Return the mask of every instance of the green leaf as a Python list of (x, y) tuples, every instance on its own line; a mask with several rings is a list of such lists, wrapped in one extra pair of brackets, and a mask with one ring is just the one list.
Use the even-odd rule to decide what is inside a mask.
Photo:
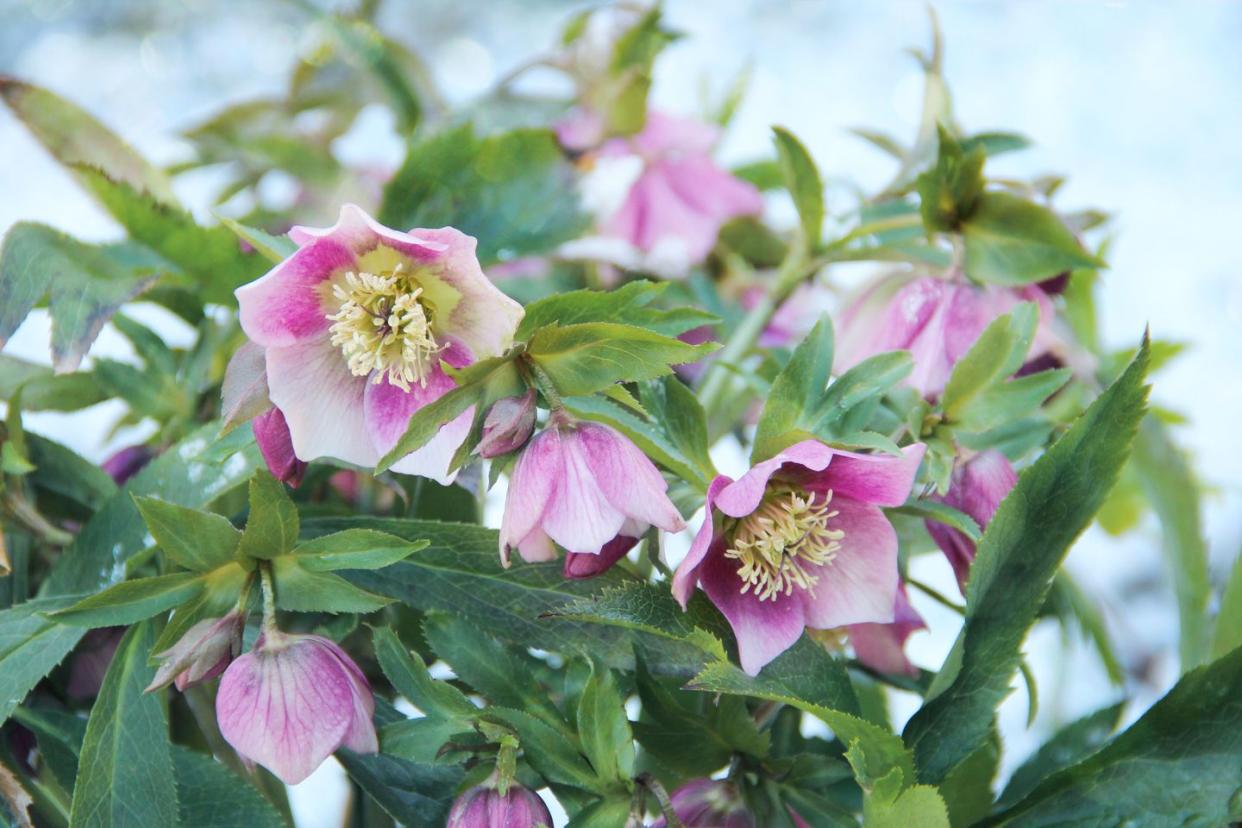
[(194, 828), (285, 828), (284, 820), (272, 805), (250, 784), (210, 756), (199, 753), (180, 745), (174, 745), (172, 753), (173, 769), (176, 780), (178, 799), (179, 825)]
[(1031, 144), (1030, 140), (1021, 134), (1009, 132), (982, 132), (962, 139), (961, 146), (964, 153), (970, 153), (976, 148), (982, 148), (986, 155), (991, 157), (1028, 148)]
[(1242, 645), (1242, 553), (1235, 558), (1229, 578), (1222, 593), (1219, 612), (1216, 621), (1212, 652), (1213, 656), (1218, 658)]
[(858, 406), (878, 395), (884, 393), (911, 372), (914, 363), (906, 350), (879, 354), (862, 361), (842, 374), (828, 387), (815, 413), (815, 432), (834, 436), (841, 421)]
[(682, 307), (663, 309), (651, 307), (650, 303), (666, 293), (671, 283), (654, 283), (643, 280), (637, 280), (610, 291), (579, 290), (557, 293), (532, 302), (525, 307), (525, 313), (515, 335), (515, 340), (526, 340), (541, 328), (551, 325), (565, 326), (593, 322), (611, 322), (644, 328), (670, 336), (676, 336), (692, 328), (718, 321), (716, 315), (694, 308)]
[(1085, 250), (1072, 233), (1050, 209), (1005, 192), (986, 192), (979, 198), (977, 207), (962, 226), (965, 242), (965, 268), (967, 276), (979, 282), (1007, 285), (1020, 285), (1042, 280), (1075, 268), (1104, 267), (1105, 263)]
[(483, 718), (507, 725), (517, 732), (526, 761), (550, 783), (566, 785), (602, 794), (612, 786), (609, 781), (602, 781), (589, 764), (563, 733), (551, 727), (541, 719), (525, 711), (496, 706), (486, 708)]
[(1201, 664), (1208, 654), (1210, 634), (1207, 609), (1211, 594), (1206, 540), (1203, 533), (1199, 487), (1187, 458), (1172, 440), (1166, 427), (1153, 417), (1147, 417), (1136, 440), (1133, 461), (1147, 498), (1161, 522), (1162, 548), (1172, 575), (1179, 611), (1180, 642), (1179, 651), (1182, 671)]
[[(26, 480), (41, 490), (52, 493), (78, 504), (92, 512), (97, 511), (106, 500), (116, 493), (117, 487), (111, 477), (99, 467), (64, 446), (33, 433), (26, 433), (25, 438), (30, 462), (36, 467)], [(22, 393), (22, 408), (26, 407), (26, 395)]]
[(616, 826), (625, 824), (632, 805), (630, 798), (618, 795), (614, 795), (607, 798), (595, 801), (575, 814), (567, 824), (567, 828), (612, 828)]
[(310, 571), (304, 568), (296, 557), (287, 555), (272, 559), (277, 605), (280, 609), (307, 612), (349, 613), (363, 614), (376, 611), (391, 603), (391, 599), (360, 588), (337, 575), (326, 572)]
[(958, 230), (966, 220), (977, 212), (984, 196), (983, 191), (985, 184), (982, 171), (986, 157), (983, 147), (975, 147), (968, 151), (941, 124), (937, 124), (939, 147), (935, 166), (918, 177), (916, 185), (920, 198), (920, 210), (927, 233)]
[(1022, 799), (1038, 786), (1041, 781), (1058, 771), (1084, 759), (1093, 753), (1110, 738), (1120, 721), (1125, 704), (1119, 703), (1087, 715), (1065, 726), (1058, 731), (1014, 771), (998, 801), (999, 806), (1009, 807)]
[(624, 700), (617, 687), (615, 678), (606, 667), (597, 666), (592, 661), (590, 677), (582, 691), (577, 710), (577, 726), (584, 752), (601, 780), (619, 780), (628, 785), (635, 772), (635, 753), (631, 728), (624, 706)]
[(957, 423), (963, 431), (983, 432), (1019, 421), (1033, 414), (1046, 399), (1066, 385), (1073, 375), (1072, 369), (1062, 368), (1047, 370), (1005, 381), (982, 392), (962, 413)]
[(617, 382), (650, 379), (672, 373), (672, 366), (696, 361), (717, 348), (719, 343), (691, 345), (674, 338), (629, 325), (609, 323), (585, 323), (566, 326), (545, 326), (535, 333), (529, 343), (528, 354), (550, 377), (557, 391), (564, 397), (593, 394)]
[(1242, 649), (1236, 649), (1220, 660), (1188, 672), (1172, 690), (1133, 725), (1091, 756), (1048, 777), (1018, 804), (989, 820), (986, 824), (1012, 826), (1091, 825), (1226, 825), (1240, 818), (1239, 793), (1242, 776), (1242, 678)]
[(294, 549), (293, 553), (302, 567), (312, 572), (323, 572), (344, 569), (379, 569), (398, 562), (427, 546), (427, 541), (410, 541), (388, 534), (368, 529), (352, 529), (317, 538), (301, 544)]
[(906, 514), (940, 523), (963, 533), (970, 541), (977, 543), (982, 535), (981, 529), (972, 517), (959, 510), (942, 503), (921, 498), (912, 498), (901, 506), (887, 511)]
[(478, 257), (485, 263), (544, 251), (577, 236), (587, 223), (575, 199), (574, 173), (550, 130), (520, 129), (483, 138), (477, 137), (469, 124), (439, 132), (412, 145), (402, 166), (386, 187), (379, 219), (385, 226), (405, 228), (453, 226), (479, 240)]
[(205, 227), (198, 225), (190, 214), (176, 207), (161, 203), (126, 183), (112, 179), (105, 173), (92, 167), (77, 167), (79, 175), (134, 240), (142, 243), (179, 268), (199, 286), (206, 301), (231, 306), (235, 304), (233, 289), (261, 275), (265, 267), (263, 260), (256, 255), (244, 253), (234, 234), (223, 226)]
[(415, 763), (389, 755), (362, 755), (342, 748), (335, 755), (354, 782), (379, 803), (388, 814), (408, 828), (440, 828), (444, 825), (456, 791), (465, 773), (459, 766)]
[(773, 127), (773, 135), (784, 184), (792, 197), (799, 216), (804, 246), (808, 250), (815, 250), (819, 245), (825, 212), (822, 181), (817, 166), (809, 153), (793, 134), (781, 127)]
[(298, 246), (287, 235), (275, 236), (257, 228), (247, 226), (233, 219), (223, 216), (217, 216), (218, 220), (241, 240), (255, 248), (257, 252), (273, 264), (279, 264), (289, 257), (298, 250)]
[(176, 573), (122, 582), (53, 614), (54, 619), (62, 623), (92, 628), (96, 627), (128, 625), (192, 600), (200, 594), (206, 585), (203, 577), (194, 573)]
[(1012, 376), (1021, 366), (1030, 348), (1039, 318), (1038, 307), (1032, 302), (1024, 302), (1015, 307), (1011, 312), (997, 318), (987, 326), (964, 356), (957, 362), (946, 384), (942, 399), (942, 407), (948, 420), (958, 419), (980, 393)]
[(137, 190), (147, 192), (164, 204), (177, 205), (170, 181), (161, 169), (151, 164), (120, 138), (83, 109), (47, 90), (11, 77), (0, 76), (0, 95), (13, 112), (56, 159), (74, 172), (78, 164), (101, 168), (114, 178), (125, 182)]
[(907, 725), (904, 735), (918, 759), (922, 781), (938, 782), (979, 747), (987, 737), (995, 708), (1008, 691), (1010, 680), (1020, 659), (1019, 646), (1040, 608), (1068, 548), (1089, 523), (1118, 476), (1145, 410), (1148, 349), (1145, 344), (1121, 378), (1108, 388), (1044, 455), (1022, 473), (1016, 486), (1004, 500), (980, 541), (967, 586), (967, 607), (964, 628), (923, 705)]
[(151, 286), (155, 279), (151, 272), (129, 266), (114, 245), (87, 245), (44, 225), (20, 222), (9, 229), (0, 248), (0, 346), (11, 336), (33, 308), (46, 297), (52, 325), (52, 360), (58, 371), (72, 371), (76, 368), (106, 322), (124, 304)]
[(392, 111), (397, 117), (400, 131), (405, 134), (412, 132), (422, 118), (422, 105), (418, 95), (407, 76), (401, 46), (388, 39), (370, 23), (362, 19), (335, 14), (324, 14), (320, 18), (341, 45), (347, 57), (369, 73), (388, 98)]
[(373, 630), (373, 639), (376, 656), (385, 674), (396, 690), (428, 716), (457, 720), (472, 720), (479, 710), (464, 694), (450, 683), (433, 679), (419, 655), (403, 645), (391, 629), (380, 627)]
[(133, 499), (156, 543), (176, 565), (197, 572), (206, 572), (238, 559), (238, 550), (242, 535), (226, 518), (216, 514), (188, 508), (156, 498), (137, 496)]
[(710, 456), (705, 413), (695, 393), (676, 377), (664, 377), (659, 380), (648, 381), (640, 384), (639, 391), (643, 406), (660, 425), (670, 441), (682, 455), (694, 462), (703, 478), (709, 479), (715, 476), (715, 468)]
[(817, 411), (826, 390), (833, 362), (834, 348), (834, 335), (831, 320), (826, 317), (820, 319), (811, 331), (795, 349), (789, 361), (774, 380), (758, 422), (751, 457), (752, 463), (773, 456), (789, 445), (787, 436), (792, 432), (808, 431), (817, 418)]
[(58, 374), (46, 366), (37, 364), (6, 354), (0, 354), (0, 399), (11, 400), (18, 388), (22, 388), (22, 408), (27, 411), (74, 411), (91, 406), (108, 397), (91, 373), (83, 372)]
[(863, 741), (855, 738), (845, 754), (863, 791), (863, 828), (950, 828), (949, 815), (944, 801), (935, 787), (927, 785), (910, 785), (903, 769), (895, 767), (877, 773)]
[(292, 550), (297, 542), (299, 531), (299, 518), (297, 509), (288, 494), (285, 485), (265, 470), (260, 469), (252, 477), (249, 484), (249, 501), (250, 509), (245, 529), (240, 538), (239, 553), (244, 556), (262, 559), (271, 559), (285, 554)]
[(143, 692), (153, 677), (153, 669), (147, 666), (147, 657), (154, 642), (154, 627), (149, 621), (133, 626), (120, 642), (89, 718), (81, 752), (80, 771), (74, 790), (70, 821), (71, 828), (98, 826), (175, 825), (178, 819), (178, 793), (172, 766), (172, 754), (164, 705), (159, 696)]
[(50, 619), (44, 614), (67, 607), (75, 601), (74, 597), (56, 597), (30, 600), (0, 612), (0, 723), (5, 722), (30, 690), (45, 676), (53, 670), (74, 647), (86, 632), (85, 628), (64, 625)]
[(980, 748), (954, 769), (939, 786), (939, 794), (947, 807), (949, 821), (954, 828), (962, 828), (973, 825), (986, 816), (992, 810), (994, 798), (993, 782), (997, 773), (1001, 750), (1000, 735), (994, 727), (989, 737)]

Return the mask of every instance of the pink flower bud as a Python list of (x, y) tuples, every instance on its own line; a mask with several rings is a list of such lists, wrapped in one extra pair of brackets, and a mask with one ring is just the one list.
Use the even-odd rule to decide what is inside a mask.
[(299, 485), (308, 464), (302, 461), (296, 456), (286, 419), (280, 409), (274, 407), (252, 419), (252, 426), (258, 446), (269, 471), (273, 476), (295, 488)]
[(223, 672), (240, 649), (242, 632), (244, 627), (244, 615), (235, 612), (220, 618), (206, 618), (191, 626), (174, 646), (155, 656), (161, 663), (153, 680), (146, 690), (150, 692), (173, 683), (180, 692), (188, 687), (215, 677)]
[(481, 439), (477, 447), (477, 452), (481, 457), (489, 459), (515, 451), (523, 446), (529, 439), (534, 429), (536, 416), (535, 395), (533, 389), (529, 389), (525, 395), (508, 397), (499, 400), (489, 410), (484, 422)]
[[(755, 818), (747, 809), (738, 789), (734, 783), (701, 778), (686, 783), (672, 793), (670, 798), (673, 810), (686, 828), (755, 828), (757, 824)], [(666, 821), (662, 818), (653, 824), (653, 828), (664, 828)]]
[[(986, 529), (1002, 500), (1016, 484), (1017, 476), (1005, 455), (998, 450), (990, 449), (955, 467), (947, 495), (936, 499), (969, 515), (982, 529)], [(940, 523), (928, 520), (924, 523), (930, 535), (946, 556), (953, 568), (960, 587), (964, 590), (977, 546), (962, 532)]]
[(252, 651), (237, 658), (224, 673), (216, 700), (217, 718), (222, 735), (243, 757), (263, 765), (287, 784), (298, 784), (313, 772), (329, 755), (342, 746), (361, 753), (376, 753), (379, 747), (373, 722), (374, 702), (369, 685), (359, 668), (340, 647), (326, 637), (266, 631)]
[(113, 480), (119, 486), (123, 485), (149, 462), (154, 457), (154, 453), (145, 445), (136, 445), (121, 449), (102, 462), (101, 467)]
[(532, 791), (514, 782), (504, 795), (489, 785), (477, 786), (466, 791), (456, 799), (448, 817), (446, 828), (551, 828), (552, 820), (549, 810), (540, 797)]

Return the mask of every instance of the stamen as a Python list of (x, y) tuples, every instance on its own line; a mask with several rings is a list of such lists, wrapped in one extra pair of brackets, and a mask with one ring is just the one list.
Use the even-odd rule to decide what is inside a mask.
[(412, 382), (424, 387), (442, 346), (437, 343), (431, 331), (429, 313), (420, 298), (423, 291), (398, 267), (385, 275), (366, 272), (347, 272), (343, 282), (333, 285), (332, 295), (340, 304), (336, 313), (326, 315), (333, 323), (330, 329), (332, 344), (341, 348), (351, 374), (360, 376), (373, 375), (376, 385), (386, 378), (393, 385), (409, 392)]
[(844, 531), (829, 528), (829, 522), (840, 513), (829, 509), (833, 493), (829, 489), (821, 499), (814, 494), (800, 491), (788, 486), (780, 486), (768, 493), (756, 511), (739, 521), (732, 534), (732, 543), (725, 556), (740, 562), (737, 573), (743, 582), (741, 594), (752, 590), (759, 601), (775, 600), (781, 595), (791, 595), (795, 587), (813, 592), (820, 576), (817, 570), (831, 563), (840, 549)]

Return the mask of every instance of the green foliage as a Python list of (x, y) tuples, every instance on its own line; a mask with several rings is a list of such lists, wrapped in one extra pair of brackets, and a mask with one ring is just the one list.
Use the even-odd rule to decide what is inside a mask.
[(982, 172), (986, 154), (982, 146), (976, 146), (968, 150), (942, 125), (938, 125), (939, 147), (935, 167), (917, 177), (917, 188), (920, 198), (920, 209), (926, 231), (956, 231), (978, 209), (985, 184)]
[(556, 325), (567, 326), (588, 323), (608, 322), (642, 328), (668, 336), (676, 336), (692, 328), (718, 321), (716, 316), (700, 309), (685, 307), (668, 309), (653, 306), (654, 302), (667, 294), (670, 284), (637, 280), (610, 291), (580, 290), (553, 294), (528, 304), (515, 335), (516, 340), (525, 340), (545, 326)]
[(85, 628), (65, 626), (48, 618), (43, 614), (65, 608), (73, 602), (73, 598), (57, 597), (31, 600), (0, 612), (0, 722), (6, 721), (36, 683), (60, 663), (84, 635)]
[(1093, 753), (1111, 737), (1120, 720), (1124, 705), (1116, 704), (1087, 715), (1061, 728), (1031, 756), (1016, 769), (998, 800), (998, 804), (1007, 807), (1021, 800), (1052, 774), (1080, 761)]
[(597, 667), (592, 663), (590, 676), (581, 694), (577, 710), (577, 729), (581, 737), (584, 752), (600, 779), (618, 781), (628, 786), (635, 771), (635, 754), (632, 732), (614, 676), (606, 667)]
[(906, 785), (903, 769), (894, 767), (881, 775), (875, 775), (872, 763), (861, 740), (854, 740), (845, 755), (854, 770), (863, 793), (863, 823), (866, 828), (948, 828), (950, 823), (946, 805), (935, 787), (927, 785)]
[(122, 582), (54, 614), (56, 620), (65, 623), (89, 627), (117, 626), (130, 624), (147, 618), (197, 597), (204, 588), (203, 577), (191, 573), (176, 573)]
[(290, 552), (296, 544), (299, 533), (299, 518), (297, 510), (282, 483), (265, 470), (259, 470), (249, 481), (249, 501), (250, 509), (245, 529), (240, 538), (239, 552), (250, 558), (272, 559)]
[(807, 250), (815, 250), (819, 244), (825, 212), (823, 188), (819, 171), (810, 154), (792, 133), (782, 127), (773, 127), (773, 135), (784, 185), (792, 197), (799, 216), (803, 243)]
[(976, 207), (962, 226), (965, 243), (965, 270), (968, 277), (981, 282), (1009, 285), (1019, 285), (1043, 280), (1075, 268), (1104, 267), (1105, 263), (1085, 250), (1058, 216), (1047, 208), (1004, 192), (987, 192), (978, 199)]
[(1229, 578), (1222, 594), (1219, 613), (1216, 620), (1212, 651), (1213, 656), (1218, 658), (1229, 652), (1242, 646), (1242, 554), (1234, 560)]
[(719, 347), (716, 343), (690, 345), (675, 338), (630, 325), (602, 322), (543, 327), (532, 336), (528, 348), (529, 357), (548, 375), (559, 394), (563, 396), (586, 395), (601, 391), (621, 380), (644, 380), (670, 374), (674, 365), (694, 362)]
[(219, 515), (192, 509), (152, 497), (136, 496), (134, 500), (155, 541), (172, 561), (183, 568), (196, 572), (207, 572), (238, 559), (238, 550), (242, 535), (227, 519)]

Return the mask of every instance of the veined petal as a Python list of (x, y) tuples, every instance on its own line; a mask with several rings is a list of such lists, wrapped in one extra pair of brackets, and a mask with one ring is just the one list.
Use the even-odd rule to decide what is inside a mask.
[(672, 580), (672, 592), (684, 610), (699, 581), (699, 569), (709, 554), (721, 554), (720, 543), (716, 543), (715, 534), (714, 508), (716, 499), (721, 491), (733, 482), (731, 478), (719, 474), (709, 485), (706, 497), (704, 521), (697, 533), (685, 557), (675, 570)]
[[(427, 374), (425, 386), (413, 382), (408, 391), (391, 384), (386, 377), (377, 383), (368, 378), (364, 394), (364, 413), (367, 426), (377, 456), (385, 453), (393, 447), (404, 433), (414, 413), (443, 396), (456, 387), (454, 381), (437, 365)], [(474, 413), (473, 405), (442, 428), (429, 442), (392, 465), (392, 470), (399, 473), (419, 475), (433, 479), (444, 485), (450, 484), (457, 475), (449, 473), (448, 468), (454, 454), (469, 433)]]
[(324, 457), (331, 457), (360, 466), (373, 466), (380, 458), (369, 435), (363, 404), (367, 378), (351, 374), (340, 351), (325, 338), (308, 344), (268, 348), (266, 352), (267, 371), (270, 397), (285, 416), (296, 457), (308, 461)]
[(698, 570), (701, 586), (718, 609), (725, 615), (736, 637), (741, 665), (745, 672), (754, 677), (767, 664), (795, 643), (801, 635), (805, 627), (803, 604), (794, 596), (780, 596), (775, 600), (759, 601), (752, 592), (740, 593), (743, 583), (737, 574), (738, 564), (721, 554), (710, 555)]
[(886, 623), (893, 621), (898, 578), (897, 563), (898, 540), (896, 533), (879, 507), (842, 497), (834, 497), (830, 507), (839, 513), (830, 523), (831, 528), (845, 531), (839, 550), (830, 563), (813, 571), (819, 578), (813, 590), (797, 590), (789, 599), (798, 598), (804, 607), (807, 627), (826, 629), (853, 624), (873, 622)]
[(611, 504), (603, 492), (590, 467), (579, 433), (571, 429), (560, 431), (562, 476), (550, 498), (542, 519), (542, 527), (553, 540), (570, 552), (595, 553), (619, 533), (627, 516)]
[(830, 489), (838, 495), (858, 501), (892, 507), (902, 505), (909, 496), (926, 448), (921, 442), (901, 448), (901, 456), (885, 454), (863, 454), (834, 450), (831, 462), (822, 473), (816, 475), (809, 480), (806, 488), (815, 490)]
[(525, 540), (539, 525), (562, 474), (561, 437), (557, 429), (553, 428), (544, 431), (533, 438), (519, 456), (510, 478), (500, 532), (500, 545), (503, 556), (507, 548)]
[(670, 532), (677, 532), (685, 528), (684, 522), (667, 495), (667, 483), (650, 459), (628, 439), (609, 427), (593, 423), (582, 423), (577, 430), (578, 443), (599, 487), (612, 505), (628, 517)]
[(235, 291), (239, 306), (239, 319), (242, 329), (253, 342), (263, 346), (290, 346), (325, 338), (330, 324), (323, 302), (323, 288), (328, 280), (355, 267), (356, 261), (353, 250), (333, 238), (315, 238), (258, 280), (242, 286)]
[(770, 478), (786, 464), (794, 464), (807, 470), (817, 472), (827, 468), (837, 452), (817, 440), (805, 440), (787, 448), (770, 459), (757, 463), (743, 476), (720, 491), (716, 499), (716, 505), (724, 514), (740, 519), (756, 510), (762, 500)]

